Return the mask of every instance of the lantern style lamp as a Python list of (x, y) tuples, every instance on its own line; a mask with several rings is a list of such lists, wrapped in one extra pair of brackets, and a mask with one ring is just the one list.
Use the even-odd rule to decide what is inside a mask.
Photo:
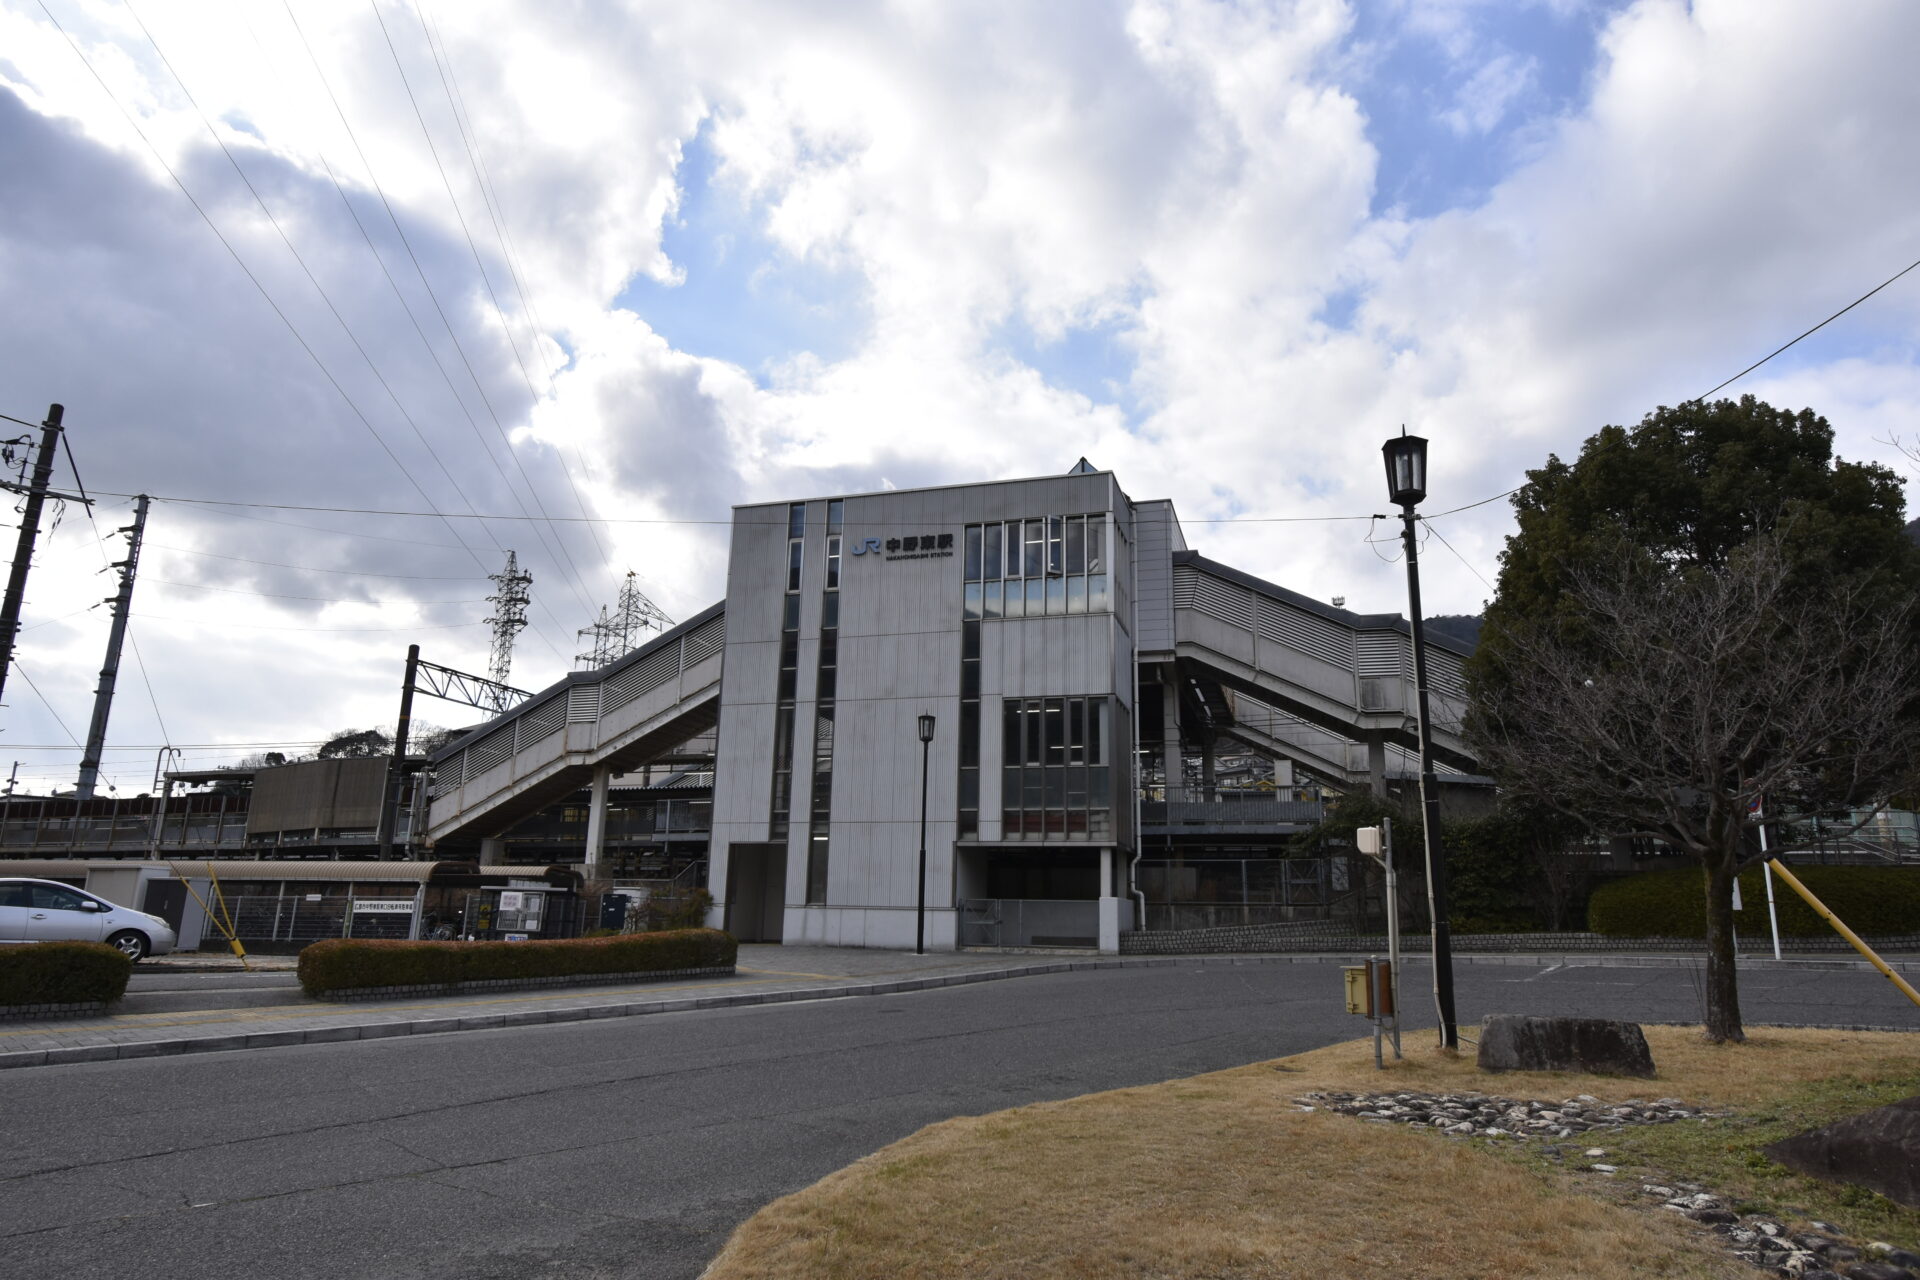
[(1441, 837), (1437, 782), (1432, 763), (1428, 673), (1419, 580), (1415, 506), (1426, 497), (1427, 439), (1409, 435), (1403, 426), (1401, 434), (1382, 445), (1390, 499), (1402, 508), (1404, 549), (1408, 580), (1410, 637), (1415, 671), (1420, 790), (1424, 821), (1424, 848), (1431, 916), (1435, 1000), (1442, 1046), (1448, 1049), (1458, 1048), (1446, 886), (1445, 854)]

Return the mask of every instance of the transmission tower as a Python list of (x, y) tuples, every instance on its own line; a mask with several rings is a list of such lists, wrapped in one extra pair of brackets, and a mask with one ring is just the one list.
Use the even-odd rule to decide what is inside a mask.
[(640, 590), (635, 572), (629, 570), (612, 613), (604, 605), (597, 620), (591, 625), (578, 631), (577, 636), (593, 638), (590, 650), (576, 655), (576, 660), (593, 668), (603, 667), (638, 646), (642, 634), (649, 628), (664, 631), (673, 625), (672, 620)]
[(496, 587), (496, 593), (486, 599), (495, 606), (494, 615), (486, 620), (491, 627), (493, 635), (488, 677), (495, 683), (504, 685), (510, 672), (513, 645), (518, 634), (527, 624), (527, 611), (530, 599), (528, 589), (532, 580), (531, 574), (519, 569), (515, 553), (508, 550), (504, 570), (489, 577)]

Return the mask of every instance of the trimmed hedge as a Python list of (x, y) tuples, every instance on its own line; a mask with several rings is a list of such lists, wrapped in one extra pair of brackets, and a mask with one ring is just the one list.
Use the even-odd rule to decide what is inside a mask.
[(314, 943), (300, 952), (297, 972), (304, 992), (316, 998), (331, 992), (392, 986), (447, 985), (464, 982), (620, 973), (660, 972), (729, 966), (735, 963), (738, 944), (730, 934), (708, 928), (578, 939), (483, 942), (332, 939)]
[(110, 1003), (123, 997), (134, 963), (117, 949), (103, 943), (74, 941), (0, 946), (0, 1006), (53, 1004)]
[[(1705, 937), (1705, 871), (1697, 867), (1644, 873), (1606, 884), (1595, 891), (1588, 906), (1589, 929), (1607, 936), (1697, 938)], [(1795, 876), (1851, 929), (1865, 937), (1903, 935), (1920, 931), (1920, 868), (1841, 866), (1790, 866)], [(1839, 936), (1789, 885), (1775, 876), (1775, 896), (1780, 932), (1783, 937)], [(1747, 937), (1765, 934), (1769, 929), (1764, 878), (1757, 866), (1739, 875), (1742, 909), (1734, 914), (1736, 930)]]

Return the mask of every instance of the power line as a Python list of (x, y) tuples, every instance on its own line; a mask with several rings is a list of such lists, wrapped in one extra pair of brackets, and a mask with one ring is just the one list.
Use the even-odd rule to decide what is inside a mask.
[(482, 625), (478, 620), (447, 624), (422, 624), (394, 627), (306, 627), (245, 623), (222, 617), (216, 620), (175, 618), (142, 613), (135, 616), (151, 621), (169, 622), (193, 626), (239, 627), (249, 629), (322, 633), (388, 633), (454, 629)]
[(1497, 588), (1469, 561), (1450, 543), (1438, 529), (1429, 526), (1430, 531), (1436, 539), (1459, 559), (1488, 589), (1497, 595)]
[[(534, 389), (517, 341), (492, 284), (427, 124), (377, 0), (369, 1), (434, 162), (479, 275), (526, 384), (532, 403), (537, 404), (539, 398)], [(594, 606), (586, 599), (584, 580), (558, 529), (549, 523), (560, 558), (571, 572), (583, 606), (590, 611)], [(536, 509), (544, 517), (548, 514), (517, 452), (513, 452), (508, 448)]]
[(13, 668), (23, 677), (54, 721), (73, 742), (73, 748), (84, 751), (84, 747), (54, 709), (49, 701), (23, 667), (16, 653), (13, 659)]
[[(73, 38), (51, 13), (44, 0), (38, 0), (39, 6), (89, 72), (235, 262), (270, 308), (327, 381), (401, 473), (413, 486), (431, 509), (434, 505), (430, 497), (350, 395), (200, 203), (148, 135), (114, 93)], [(484, 568), (484, 562), (468, 547), (477, 564)], [(458, 532), (449, 524), (449, 531), (459, 540)]]

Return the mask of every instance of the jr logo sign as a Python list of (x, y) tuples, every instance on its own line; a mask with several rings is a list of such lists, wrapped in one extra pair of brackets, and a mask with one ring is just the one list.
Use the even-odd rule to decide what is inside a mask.
[(882, 539), (875, 537), (854, 539), (850, 551), (855, 556), (880, 555), (889, 560), (952, 557), (955, 537), (951, 533), (927, 534)]

